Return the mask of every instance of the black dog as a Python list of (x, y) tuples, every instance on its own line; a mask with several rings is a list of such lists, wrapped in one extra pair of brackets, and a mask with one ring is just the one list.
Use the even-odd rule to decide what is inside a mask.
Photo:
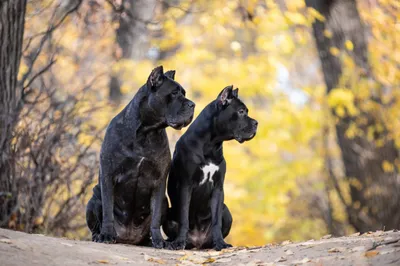
[(92, 240), (98, 242), (112, 243), (117, 242), (144, 245), (149, 245), (150, 233), (153, 246), (157, 248), (164, 248), (164, 241), (161, 234), (160, 228), (164, 207), (166, 179), (171, 163), (170, 149), (165, 129), (168, 125), (177, 130), (188, 125), (193, 117), (195, 103), (185, 98), (185, 91), (180, 84), (174, 81), (175, 71), (169, 71), (164, 74), (162, 65), (154, 69), (149, 76), (146, 84), (142, 86), (131, 101), (110, 123), (106, 132), (100, 155), (100, 165), (99, 182), (93, 190), (94, 194), (88, 203), (86, 217), (88, 226), (92, 233)]
[(173, 240), (169, 247), (173, 249), (195, 248), (212, 248), (219, 250), (232, 246), (223, 241), (231, 229), (232, 218), (228, 208), (224, 203), (224, 194), (223, 187), (226, 168), (226, 162), (223, 155), (222, 145), (224, 141), (235, 139), (241, 143), (251, 139), (255, 136), (258, 122), (248, 116), (248, 110), (244, 103), (238, 99), (238, 89), (234, 90), (229, 86), (224, 89), (217, 98), (206, 107), (189, 127), (185, 134), (177, 141), (168, 182), (168, 192), (172, 205), (167, 214), (167, 221), (163, 227), (169, 239)]

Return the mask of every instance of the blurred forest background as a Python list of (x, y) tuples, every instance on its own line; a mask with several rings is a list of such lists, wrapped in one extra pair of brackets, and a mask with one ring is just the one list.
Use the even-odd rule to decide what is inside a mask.
[[(227, 85), (233, 84), (240, 88), (240, 96), (248, 105), (251, 115), (259, 121), (258, 134), (253, 140), (241, 145), (233, 141), (224, 145), (228, 168), (225, 187), (225, 200), (233, 215), (234, 221), (228, 242), (237, 245), (259, 245), (288, 239), (299, 240), (321, 237), (326, 234), (341, 235), (372, 230), (400, 228), (400, 2), (393, 0), (229, 0), (222, 1), (182, 0), (1, 0), (0, 8), (0, 227), (84, 239), (90, 235), (84, 220), (85, 207), (97, 178), (99, 151), (106, 125), (130, 100), (155, 66), (162, 64), (165, 69), (177, 69), (176, 79), (186, 88), (188, 97), (196, 102), (196, 115)], [(184, 131), (168, 130), (172, 151), (176, 141)]]

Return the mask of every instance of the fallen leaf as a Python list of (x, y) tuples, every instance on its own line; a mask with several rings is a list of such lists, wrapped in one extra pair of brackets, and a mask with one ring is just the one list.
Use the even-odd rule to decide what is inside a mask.
[(166, 264), (166, 262), (159, 258), (155, 258), (151, 257), (146, 254), (144, 254), (144, 258), (146, 261), (153, 262), (161, 264)]
[(281, 243), (282, 246), (287, 245), (293, 243), (289, 240), (286, 240)]
[(329, 249), (328, 252), (331, 253), (336, 253), (345, 251), (346, 249), (342, 247), (336, 247)]
[(355, 233), (350, 235), (352, 237), (359, 236), (360, 234), (360, 232)]
[(276, 259), (275, 258), (274, 262), (283, 262), (287, 260), (287, 259), (283, 257), (280, 257)]
[(102, 264), (109, 264), (109, 261), (107, 260), (98, 260), (95, 262)]
[(330, 234), (324, 236), (320, 239), (329, 239), (333, 236)]
[(299, 245), (301, 246), (315, 246), (315, 241), (314, 240), (310, 240), (305, 242), (304, 242)]
[(371, 258), (379, 254), (379, 251), (375, 250), (370, 250), (372, 251), (367, 251), (364, 255), (365, 257), (370, 258)]
[(67, 246), (72, 247), (73, 245), (68, 243), (62, 242), (60, 242), (61, 244)]
[(212, 263), (216, 261), (216, 259), (211, 257), (207, 258), (204, 262), (203, 260), (203, 263)]
[(9, 239), (3, 238), (5, 239), (0, 239), (0, 243), (8, 244), (12, 244), (12, 241)]
[(289, 249), (285, 251), (285, 254), (288, 255), (292, 255), (295, 253), (291, 250)]
[(188, 258), (188, 254), (185, 254), (185, 255), (179, 258), (177, 259), (181, 261), (188, 259), (186, 258)]
[(312, 261), (308, 258), (306, 257), (301, 260), (293, 261), (291, 262), (294, 264), (302, 264)]

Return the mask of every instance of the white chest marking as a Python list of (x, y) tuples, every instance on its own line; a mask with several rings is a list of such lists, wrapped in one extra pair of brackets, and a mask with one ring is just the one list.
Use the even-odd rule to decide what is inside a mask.
[(213, 183), (213, 176), (219, 169), (219, 167), (217, 165), (210, 163), (209, 164), (202, 167), (201, 169), (203, 172), (203, 179), (200, 181), (200, 185), (202, 185), (208, 181), (209, 182)]

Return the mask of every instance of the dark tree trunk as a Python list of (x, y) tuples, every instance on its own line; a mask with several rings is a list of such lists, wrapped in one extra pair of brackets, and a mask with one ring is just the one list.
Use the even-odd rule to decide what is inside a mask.
[[(351, 122), (354, 122), (354, 117), (349, 116), (341, 117), (337, 116), (338, 120), (336, 127), (337, 140), (341, 150), (345, 173), (347, 179), (355, 178), (361, 186), (353, 185), (355, 183), (349, 181), (351, 202), (346, 204), (349, 223), (357, 230), (361, 232), (380, 229), (392, 229), (400, 227), (400, 186), (398, 181), (400, 177), (396, 168), (393, 172), (385, 172), (382, 167), (384, 160), (394, 165), (400, 154), (386, 131), (382, 132), (379, 138), (384, 139), (384, 143), (381, 147), (366, 137), (360, 136), (349, 138), (345, 134)], [(316, 20), (313, 26), (313, 31), (325, 81), (328, 93), (338, 85), (342, 72), (342, 63), (340, 57), (331, 54), (330, 48), (335, 47), (344, 53), (344, 45), (346, 40), (350, 40), (354, 46), (353, 51), (347, 51), (353, 58), (358, 68), (362, 70), (363, 76), (359, 78), (372, 78), (369, 66), (367, 44), (364, 27), (360, 18), (355, 0), (306, 0), (307, 6), (312, 7), (318, 11), (325, 17), (324, 21)], [(363, 111), (358, 116), (363, 116), (368, 123), (359, 127), (365, 134), (369, 126), (383, 123), (375, 113)], [(329, 30), (332, 34), (331, 39), (324, 35), (324, 30)], [(356, 108), (360, 106), (355, 102)]]
[[(146, 53), (149, 48), (149, 41), (148, 36), (147, 23), (152, 20), (157, 3), (157, 0), (123, 0), (121, 6), (119, 17), (119, 26), (116, 32), (116, 37), (117, 51), (115, 54), (116, 60), (125, 59), (140, 60), (146, 58)], [(121, 88), (122, 83), (118, 75), (113, 75), (110, 80), (109, 87), (109, 96), (111, 101), (118, 102), (122, 95), (120, 87)]]
[(14, 128), (17, 122), (20, 105), (21, 105), (22, 91), (18, 89), (17, 83), (17, 79), (22, 51), (25, 18), (26, 0), (2, 0), (0, 3), (0, 151), (1, 155), (0, 160), (0, 226), (4, 226), (7, 223), (10, 216), (17, 203), (16, 186), (14, 181), (15, 175), (15, 163), (13, 155), (12, 142)]

